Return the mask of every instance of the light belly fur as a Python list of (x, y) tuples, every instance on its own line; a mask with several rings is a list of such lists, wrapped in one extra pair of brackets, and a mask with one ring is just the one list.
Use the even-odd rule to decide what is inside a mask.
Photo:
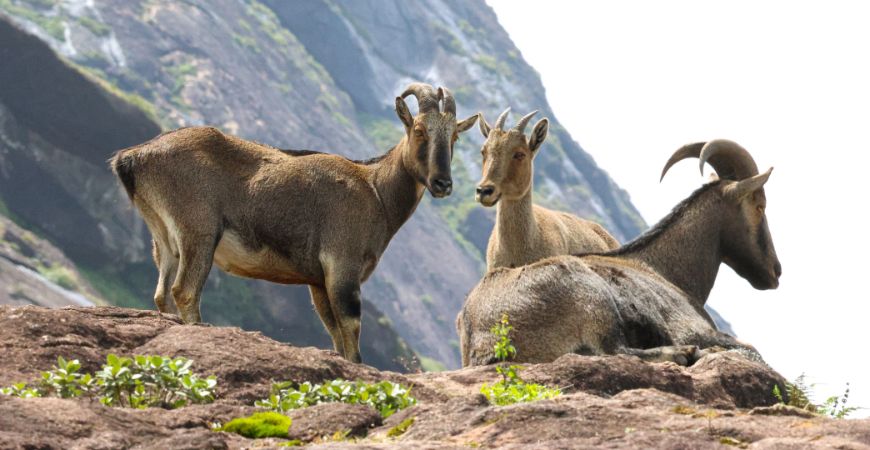
[(225, 230), (214, 253), (214, 261), (217, 266), (229, 273), (244, 277), (260, 279), (286, 284), (309, 284), (315, 281), (302, 276), (294, 271), (281, 256), (265, 246), (253, 252), (246, 247), (238, 235), (231, 230)]

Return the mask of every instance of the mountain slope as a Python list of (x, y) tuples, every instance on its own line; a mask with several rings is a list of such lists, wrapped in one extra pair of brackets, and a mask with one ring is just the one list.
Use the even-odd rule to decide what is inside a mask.
[[(112, 150), (146, 140), (155, 133), (154, 120), (164, 129), (207, 123), (238, 135), (280, 147), (312, 148), (359, 158), (381, 154), (401, 137), (402, 129), (392, 109), (393, 100), (411, 80), (421, 80), (453, 89), (461, 118), (483, 110), (490, 121), (508, 105), (517, 115), (536, 109), (551, 120), (551, 135), (536, 162), (536, 201), (598, 220), (624, 242), (645, 227), (626, 195), (571, 138), (551, 113), (538, 75), (525, 62), (485, 3), (439, 0), (420, 2), (380, 1), (317, 2), (243, 1), (52, 1), (0, 0), (0, 10), (109, 89), (134, 102), (153, 125), (122, 134), (126, 142), (100, 140), (103, 145), (75, 155), (89, 164), (78, 179), (59, 172), (39, 177), (47, 184), (66, 182), (77, 197), (76, 202), (59, 201), (57, 219), (46, 213), (40, 229), (72, 256), (77, 251), (84, 262), (94, 253), (113, 264), (90, 269), (106, 284), (119, 277), (139, 307), (149, 307), (155, 273), (149, 261), (149, 235), (100, 163)], [(384, 313), (384, 318), (420, 354), (454, 368), (459, 364), (454, 319), (466, 294), (483, 273), (483, 251), (494, 213), (473, 203), (473, 188), (479, 177), (480, 133), (474, 128), (461, 138), (454, 161), (455, 194), (444, 200), (424, 199), (414, 216), (393, 239), (373, 277), (363, 288), (366, 301)], [(311, 311), (306, 289), (241, 280), (213, 273), (203, 300), (206, 320), (259, 328), (282, 340), (324, 345), (322, 327)], [(363, 342), (381, 341), (370, 325), (364, 325)], [(7, 202), (16, 214), (34, 202)], [(80, 220), (48, 232), (51, 221)], [(292, 316), (297, 327), (290, 331), (277, 319)], [(50, 191), (31, 185), (32, 196), (45, 196)], [(60, 208), (88, 205), (83, 215)], [(91, 116), (91, 125), (104, 128), (110, 123)], [(215, 303), (226, 309), (222, 315), (207, 308)], [(57, 154), (53, 166), (68, 168)], [(8, 184), (0, 196), (11, 196)], [(72, 185), (94, 187), (74, 190)]]

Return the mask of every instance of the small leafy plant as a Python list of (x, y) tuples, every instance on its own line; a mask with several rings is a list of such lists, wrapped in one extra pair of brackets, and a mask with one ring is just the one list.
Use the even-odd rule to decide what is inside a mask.
[(410, 390), (399, 384), (386, 381), (371, 384), (360, 381), (349, 381), (337, 379), (321, 384), (285, 382), (273, 383), (269, 398), (257, 401), (254, 406), (265, 408), (278, 412), (285, 412), (289, 410), (330, 402), (339, 402), (368, 405), (373, 407), (385, 418), (400, 410), (416, 404), (416, 399), (410, 396)]
[(63, 398), (71, 398), (81, 396), (82, 394), (92, 392), (95, 386), (95, 380), (91, 374), (82, 374), (78, 372), (81, 366), (78, 360), (67, 360), (62, 357), (58, 357), (56, 366), (51, 370), (42, 372), (39, 388), (42, 396), (50, 396), (52, 395)]
[(276, 412), (269, 411), (255, 413), (250, 416), (234, 419), (216, 430), (234, 433), (253, 439), (270, 437), (287, 438), (289, 430), (292, 423), (292, 418)]
[(33, 398), (42, 396), (40, 392), (36, 389), (32, 388), (28, 388), (26, 383), (17, 383), (5, 388), (0, 388), (0, 394), (4, 395), (17, 397), (22, 398)]
[(788, 403), (784, 399), (783, 393), (778, 385), (774, 385), (772, 394), (780, 403), (806, 410), (814, 413), (838, 419), (845, 418), (854, 412), (861, 408), (847, 405), (850, 393), (850, 386), (848, 382), (844, 393), (840, 396), (833, 396), (829, 397), (822, 403), (818, 404), (814, 402), (812, 398), (815, 385), (807, 383), (805, 374), (801, 374), (792, 382), (786, 382), (785, 391), (787, 395)]
[(122, 357), (111, 354), (107, 358), (107, 363), (95, 376), (102, 389), (100, 401), (109, 406), (128, 406), (136, 408), (145, 408), (155, 406), (172, 409), (192, 403), (211, 403), (214, 399), (214, 389), (217, 383), (215, 377), (201, 378), (190, 371), (193, 361), (182, 357), (174, 358), (138, 355), (132, 358)]
[(484, 384), (479, 391), (494, 405), (503, 406), (521, 402), (529, 402), (557, 397), (561, 394), (561, 390), (534, 383), (527, 383), (519, 376), (520, 366), (505, 363), (516, 356), (517, 351), (510, 338), (510, 333), (514, 330), (509, 322), (507, 314), (504, 314), (499, 323), (492, 327), (490, 331), (497, 339), (493, 348), (495, 356), (500, 363), (496, 368), (497, 372), (503, 379), (491, 385)]
[(36, 387), (28, 387), (26, 383), (19, 383), (0, 390), (0, 394), (9, 395), (25, 398), (51, 396), (64, 398), (87, 397), (97, 398), (106, 406), (127, 406), (137, 408), (157, 407), (176, 408), (192, 403), (211, 403), (214, 399), (214, 392), (217, 382), (214, 376), (202, 378), (190, 371), (193, 361), (182, 357), (174, 358), (138, 355), (132, 358), (109, 354), (105, 365), (95, 374), (83, 374), (79, 372), (81, 365), (78, 360), (68, 360), (58, 356), (57, 365), (48, 371), (42, 372), (41, 379)]

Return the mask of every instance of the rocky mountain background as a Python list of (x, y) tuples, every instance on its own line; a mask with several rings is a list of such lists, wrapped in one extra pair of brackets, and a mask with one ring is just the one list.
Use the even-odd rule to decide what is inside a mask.
[[(508, 105), (517, 116), (537, 108), (551, 120), (550, 137), (536, 161), (535, 201), (599, 221), (624, 243), (646, 227), (626, 195), (559, 124), (550, 109), (538, 74), (525, 61), (483, 1), (441, 0), (406, 2), (395, 0), (322, 1), (236, 0), (0, 0), (0, 281), (0, 304), (108, 304), (151, 309), (156, 272), (151, 261), (149, 233), (108, 169), (106, 159), (116, 150), (146, 141), (164, 130), (193, 125), (212, 125), (233, 134), (284, 148), (310, 148), (362, 159), (383, 153), (399, 140), (402, 130), (393, 110), (393, 99), (414, 79), (448, 87), (454, 92), (461, 118), (482, 110), (491, 122)], [(473, 203), (473, 190), (480, 173), (479, 149), (482, 139), (476, 127), (461, 137), (454, 160), (454, 195), (442, 201), (426, 198), (386, 251), (373, 277), (364, 285), (363, 358), (378, 367), (399, 370), (416, 367), (417, 359), (428, 369), (458, 367), (460, 354), (453, 322), (467, 292), (482, 276), (484, 252), (494, 213)], [(280, 341), (328, 348), (331, 344), (310, 303), (307, 289), (236, 278), (213, 270), (203, 295), (203, 312), (206, 322), (260, 331)]]
[[(217, 376), (216, 402), (172, 409), (108, 407), (91, 398), (22, 398), (0, 395), (0, 448), (69, 449), (171, 448), (200, 449), (286, 448), (289, 439), (297, 439), (308, 448), (353, 449), (450, 449), (473, 448), (549, 449), (561, 448), (776, 449), (832, 448), (855, 449), (870, 446), (870, 420), (836, 420), (778, 403), (772, 387), (785, 385), (781, 376), (764, 364), (747, 360), (733, 352), (712, 353), (688, 368), (669, 363), (646, 363), (629, 355), (594, 357), (569, 354), (547, 364), (526, 365), (521, 372), (526, 381), (561, 387), (564, 393), (555, 399), (493, 407), (480, 392), (480, 385), (499, 379), (494, 366), (473, 367), (455, 371), (403, 375), (349, 362), (330, 351), (290, 346), (239, 328), (181, 324), (177, 317), (148, 311), (112, 307), (51, 309), (33, 306), (13, 307), (0, 305), (0, 340), (3, 344), (3, 357), (0, 361), (0, 387), (19, 382), (34, 382), (62, 356), (80, 361), (83, 373), (98, 370), (108, 355), (154, 354), (192, 359), (194, 373)], [(254, 401), (268, 396), (272, 380), (320, 383), (337, 378), (376, 382), (387, 380), (409, 387), (418, 404), (384, 419), (370, 406), (328, 402), (286, 412), (293, 419), (286, 438), (247, 439), (235, 434), (211, 431), (211, 426), (256, 412)], [(404, 422), (404, 432), (395, 431)]]

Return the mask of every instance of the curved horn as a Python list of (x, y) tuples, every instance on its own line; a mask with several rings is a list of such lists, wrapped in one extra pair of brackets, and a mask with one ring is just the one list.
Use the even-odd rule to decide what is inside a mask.
[(700, 142), (689, 144), (683, 146), (674, 153), (667, 162), (662, 171), (660, 181), (660, 183), (671, 166), (680, 161), (691, 157), (698, 158), (700, 155), (701, 150), (706, 143), (704, 142)]
[(498, 130), (503, 130), (503, 127), (506, 119), (511, 109), (510, 107), (507, 107), (498, 117), (494, 125), (494, 128)]
[(438, 87), (438, 95), (439, 99), (443, 99), (443, 112), (456, 116), (456, 108), (455, 101), (449, 89), (442, 87)]
[(757, 166), (748, 151), (732, 141), (719, 139), (708, 142), (701, 142), (684, 145), (674, 153), (663, 168), (660, 181), (663, 179), (669, 168), (679, 161), (690, 157), (699, 158), (701, 174), (705, 163), (709, 163), (716, 171), (720, 179), (741, 180), (758, 174)]
[(401, 95), (403, 99), (412, 94), (417, 98), (419, 113), (425, 113), (433, 111), (438, 112), (438, 97), (433, 87), (427, 84), (421, 83), (411, 83)]
[(513, 128), (513, 129), (519, 131), (522, 135), (528, 123), (534, 115), (538, 113), (538, 109), (521, 118)]
[(713, 167), (720, 178), (734, 180), (742, 180), (759, 174), (757, 166), (754, 160), (748, 151), (733, 141), (721, 139), (717, 139), (706, 143), (701, 150), (699, 157), (700, 161), (700, 170), (703, 175), (703, 168), (705, 163), (709, 163)]

